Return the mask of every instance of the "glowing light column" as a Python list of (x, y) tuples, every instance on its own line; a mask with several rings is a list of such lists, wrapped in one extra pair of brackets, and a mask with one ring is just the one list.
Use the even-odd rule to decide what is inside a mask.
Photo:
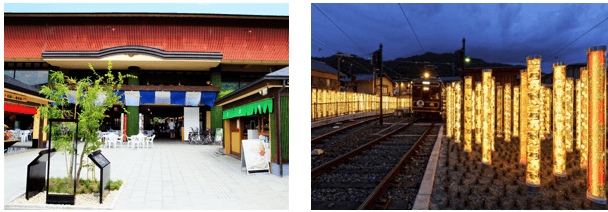
[(504, 141), (509, 142), (510, 142), (511, 138), (511, 85), (510, 83), (506, 83), (504, 89)]
[(481, 144), (482, 142), (482, 133), (483, 135), (482, 128), (482, 118), (483, 110), (482, 112), (483, 104), (483, 94), (482, 89), (481, 82), (476, 82), (475, 90), (476, 96), (475, 101), (476, 99), (476, 105), (475, 103), (476, 111), (476, 115), (475, 113), (476, 119), (475, 123), (476, 127), (475, 136), (476, 140), (475, 143), (477, 144)]
[(565, 88), (565, 96), (564, 94), (565, 99), (564, 103), (565, 117), (565, 126), (564, 124), (565, 130), (564, 129), (565, 136), (564, 134), (565, 143), (566, 147), (565, 147), (568, 152), (572, 152), (573, 150), (573, 121), (574, 123), (573, 114), (573, 78), (568, 78), (566, 79)]
[(581, 136), (581, 98), (581, 81), (580, 79), (576, 79), (575, 87), (576, 89), (576, 115), (576, 150), (580, 150)]
[(527, 102), (528, 96), (528, 73), (526, 69), (520, 70), (520, 76), (521, 80), (520, 87), (521, 92), (520, 99), (520, 163), (527, 164), (527, 138), (528, 118), (527, 120), (528, 114), (527, 110), (528, 106)]
[(496, 132), (496, 136), (500, 138), (501, 136), (502, 138), (503, 128), (503, 99), (503, 87), (499, 85), (498, 85), (496, 89), (497, 94), (496, 103), (496, 121), (497, 127)]
[(544, 95), (545, 103), (545, 111), (544, 109), (545, 115), (545, 122), (544, 120), (545, 128), (545, 137), (549, 137), (552, 127), (551, 123), (552, 121), (552, 90), (550, 87), (546, 86), (544, 91), (545, 91)]
[(542, 100), (540, 97), (541, 91), (541, 65), (540, 67), (541, 60), (540, 56), (532, 57), (534, 56), (527, 56), (528, 78), (528, 86), (527, 125), (527, 169), (526, 182), (529, 187), (540, 187), (540, 181), (539, 170), (540, 166), (540, 120)]
[(515, 137), (519, 137), (519, 120), (520, 114), (519, 110), (520, 96), (520, 91), (519, 86), (514, 86), (513, 89), (513, 132), (512, 136)]
[(450, 139), (452, 138), (453, 132), (453, 126), (452, 122), (453, 116), (452, 112), (453, 104), (454, 104), (452, 98), (453, 100), (452, 94), (453, 96), (452, 88), (451, 84), (446, 86), (447, 98), (447, 111), (446, 130), (446, 136)]
[(462, 91), (461, 84), (460, 82), (456, 82), (455, 87), (455, 117), (454, 124), (455, 128), (454, 133), (454, 141), (459, 144), (461, 142), (462, 122), (461, 124), (462, 110)]
[(565, 115), (564, 104), (565, 97), (564, 99), (566, 68), (566, 64), (558, 62), (553, 64), (553, 84), (554, 88), (553, 90), (555, 97), (554, 102), (554, 110), (553, 117), (554, 121), (553, 130), (553, 161), (554, 159), (553, 175), (562, 177), (566, 175), (565, 171), (566, 169), (566, 152), (564, 134)]
[(580, 165), (582, 169), (587, 169), (588, 167), (589, 138), (589, 94), (588, 90), (589, 86), (588, 69), (587, 67), (583, 67), (580, 69), (581, 73), (581, 142), (580, 146), (581, 158), (581, 163)]
[(592, 47), (587, 49), (589, 82), (588, 94), (589, 100), (589, 153), (588, 184), (587, 197), (592, 201), (599, 204), (606, 204), (605, 179), (605, 169), (606, 155), (605, 151), (606, 139), (606, 63), (605, 53), (606, 55), (606, 46)]
[(540, 98), (541, 102), (540, 107), (540, 112), (539, 117), (540, 115), (540, 120), (539, 124), (540, 126), (540, 139), (543, 140), (545, 139), (545, 124), (544, 126), (545, 120), (545, 108), (547, 108), (546, 106), (545, 97), (544, 86), (541, 85), (540, 88)]
[(495, 138), (496, 132), (495, 133), (496, 125), (496, 98), (496, 94), (495, 77), (492, 77), (491, 82), (491, 107), (491, 151), (493, 151), (495, 150), (494, 145)]
[(472, 84), (472, 76), (464, 76), (464, 88), (465, 86), (464, 95), (464, 143), (465, 141), (464, 148), (464, 152), (471, 152), (472, 132), (474, 128), (473, 123), (473, 104), (474, 100), (472, 99), (473, 95)]
[(482, 73), (483, 93), (483, 120), (482, 118), (483, 126), (483, 133), (482, 156), (482, 163), (486, 165), (491, 165), (491, 140), (492, 136), (490, 127), (492, 123), (491, 116), (491, 109), (492, 111), (491, 102), (491, 96), (492, 84), (491, 80), (492, 70), (490, 69), (484, 69)]

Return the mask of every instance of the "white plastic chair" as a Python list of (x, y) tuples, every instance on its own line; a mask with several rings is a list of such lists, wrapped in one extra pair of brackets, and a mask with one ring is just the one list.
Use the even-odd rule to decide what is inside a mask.
[(105, 135), (105, 142), (109, 149), (110, 147), (111, 149), (111, 145), (114, 144), (114, 148), (116, 148), (116, 136), (112, 134), (107, 134), (109, 135)]
[(146, 148), (150, 147), (149, 146), (149, 144), (152, 144), (152, 148), (153, 146), (154, 148), (153, 141), (156, 135), (154, 135), (150, 137), (146, 137), (145, 141), (146, 143)]
[(25, 142), (28, 141), (28, 137), (30, 132), (28, 131), (20, 131), (20, 134), (21, 142)]
[(134, 136), (127, 137), (128, 141), (128, 145), (130, 145), (132, 150), (135, 146), (133, 145), (137, 145), (137, 148), (141, 148), (139, 147), (143, 145), (142, 137), (136, 135), (132, 135)]

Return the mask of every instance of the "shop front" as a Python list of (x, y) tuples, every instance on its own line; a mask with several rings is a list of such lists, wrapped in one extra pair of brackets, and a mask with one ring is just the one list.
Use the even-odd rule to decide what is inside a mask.
[(5, 141), (5, 144), (9, 140), (17, 140), (20, 142), (32, 142), (31, 148), (42, 148), (44, 143), (46, 142), (46, 134), (42, 133), (46, 120), (42, 120), (37, 116), (38, 112), (37, 111), (40, 106), (49, 104), (50, 100), (39, 94), (40, 90), (5, 74), (4, 77), (4, 100), (3, 104), (4, 108), (4, 123), (9, 128), (5, 128), (5, 133), (9, 133), (13, 136)]
[(289, 66), (274, 72), (270, 73), (246, 86), (234, 91), (215, 101), (215, 106), (221, 106), (224, 108), (222, 116), (223, 122), (224, 148), (225, 154), (229, 154), (239, 158), (246, 149), (242, 149), (244, 140), (251, 140), (258, 139), (265, 143), (268, 143), (270, 148), (270, 168), (272, 173), (276, 175), (288, 175), (289, 149)]

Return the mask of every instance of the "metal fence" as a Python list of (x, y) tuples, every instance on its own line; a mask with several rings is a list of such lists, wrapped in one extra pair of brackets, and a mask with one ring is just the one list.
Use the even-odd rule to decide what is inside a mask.
[[(380, 96), (370, 94), (338, 91), (322, 89), (313, 89), (311, 91), (311, 120), (316, 121), (322, 119), (336, 117), (364, 112), (379, 111)], [(401, 98), (395, 97), (383, 96), (383, 110), (406, 109), (411, 109), (411, 97), (402, 97)]]

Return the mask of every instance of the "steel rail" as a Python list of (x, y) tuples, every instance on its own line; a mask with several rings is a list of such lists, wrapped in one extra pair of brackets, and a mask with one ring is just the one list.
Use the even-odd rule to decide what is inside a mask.
[(403, 126), (382, 136), (382, 137), (378, 138), (359, 147), (349, 152), (323, 164), (311, 170), (311, 178), (317, 177), (328, 169), (332, 167), (336, 166), (340, 164), (347, 159), (355, 156), (359, 153), (386, 139), (400, 131), (410, 127), (414, 123), (418, 120), (415, 120)]
[(374, 118), (366, 120), (365, 120), (342, 128), (325, 134), (312, 139), (311, 140), (311, 144), (315, 144), (324, 139), (330, 136), (337, 134), (346, 130), (363, 124), (366, 123), (379, 119), (380, 118)]
[(386, 190), (390, 185), (390, 184), (397, 175), (406, 162), (414, 155), (414, 153), (424, 141), (426, 137), (434, 127), (435, 123), (434, 121), (418, 140), (393, 168), (385, 177), (380, 183), (370, 194), (356, 210), (366, 210), (373, 209), (374, 204), (377, 202), (380, 197), (384, 194)]
[[(328, 123), (318, 125), (314, 126), (311, 126), (311, 129), (314, 129), (328, 126), (341, 122), (346, 121), (344, 120), (339, 120), (341, 121), (336, 121)], [(355, 119), (361, 119), (373, 117), (377, 116), (379, 115), (368, 115), (370, 116), (366, 116), (354, 118)], [(384, 117), (388, 117), (389, 116), (393, 114), (384, 114)]]

